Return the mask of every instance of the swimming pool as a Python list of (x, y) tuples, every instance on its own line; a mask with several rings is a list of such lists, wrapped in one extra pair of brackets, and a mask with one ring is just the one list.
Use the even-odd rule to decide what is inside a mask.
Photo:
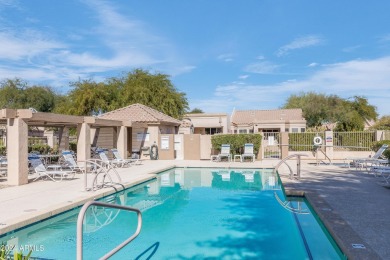
[[(104, 198), (103, 201), (136, 207), (142, 211), (143, 225), (140, 236), (111, 259), (166, 259), (341, 259), (345, 258), (329, 235), (318, 222), (305, 200), (297, 199), (286, 201), (278, 176), (266, 169), (258, 170), (202, 168), (176, 168), (164, 172), (156, 179)], [(78, 208), (1, 237), (0, 241), (20, 249), (32, 248), (34, 257), (41, 259), (74, 259), (76, 255), (76, 225)], [(84, 259), (98, 259), (132, 234), (135, 230), (137, 223), (135, 214), (114, 209), (91, 207), (88, 211), (84, 225)]]

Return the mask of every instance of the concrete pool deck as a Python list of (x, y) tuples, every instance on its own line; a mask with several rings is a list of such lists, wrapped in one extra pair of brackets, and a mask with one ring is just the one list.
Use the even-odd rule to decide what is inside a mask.
[[(380, 180), (364, 172), (335, 165), (317, 166), (310, 163), (314, 161), (302, 161), (301, 180), (291, 180), (282, 176), (283, 184), (287, 192), (291, 194), (303, 192), (338, 243), (350, 259), (390, 259), (390, 221), (388, 217), (390, 210), (390, 189), (379, 184)], [(76, 179), (59, 182), (45, 181), (37, 181), (22, 186), (8, 187), (0, 189), (0, 235), (83, 204), (87, 201), (105, 196), (114, 192), (114, 188), (107, 188), (96, 191), (87, 192), (83, 190), (83, 180), (82, 175), (76, 175)], [(145, 161), (143, 165), (127, 168), (117, 169), (125, 188), (155, 178), (158, 172), (175, 166), (182, 167), (220, 167), (243, 168), (270, 168), (275, 166), (280, 160), (264, 160), (253, 163), (225, 162), (219, 163), (207, 161), (158, 161)], [(284, 166), (279, 169), (280, 175), (285, 176), (288, 172), (288, 168)], [(290, 160), (289, 165), (294, 169), (295, 160)], [(366, 248), (354, 248), (352, 244), (362, 245)], [(0, 181), (1, 185), (7, 184)]]

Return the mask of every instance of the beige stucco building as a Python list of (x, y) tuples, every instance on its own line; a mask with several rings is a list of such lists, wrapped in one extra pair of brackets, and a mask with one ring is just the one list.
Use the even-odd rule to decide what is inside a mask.
[[(127, 134), (128, 138), (127, 145), (127, 152), (128, 156), (134, 153), (147, 153), (147, 147), (149, 147), (155, 142), (159, 145), (159, 141), (158, 139), (160, 135), (172, 135), (177, 133), (181, 121), (178, 120), (145, 105), (139, 104), (133, 104), (122, 108), (108, 112), (98, 117), (104, 119), (117, 120), (131, 123), (131, 127), (127, 128)], [(102, 147), (111, 148), (115, 145), (116, 142), (112, 140), (112, 136), (116, 136), (114, 128), (100, 128), (98, 134), (94, 135), (98, 137), (98, 139), (94, 141), (93, 145)]]
[(183, 119), (180, 126), (179, 131), (180, 134), (191, 134), (211, 135), (219, 133), (227, 134), (230, 130), (229, 123), (229, 119), (227, 114), (221, 113), (196, 113), (194, 114), (186, 114)]
[(254, 133), (261, 132), (265, 133), (280, 132), (306, 132), (306, 121), (302, 114), (302, 109), (277, 109), (275, 110), (241, 110), (233, 111), (231, 118), (231, 133)]

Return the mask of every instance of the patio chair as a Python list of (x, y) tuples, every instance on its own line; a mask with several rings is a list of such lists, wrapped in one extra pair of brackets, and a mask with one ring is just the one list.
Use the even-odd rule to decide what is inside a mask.
[(68, 168), (76, 172), (84, 172), (85, 170), (85, 168), (79, 166), (76, 161), (74, 157), (74, 153), (73, 152), (68, 150), (64, 150), (63, 152), (62, 150), (62, 154), (64, 161), (64, 165)]
[(128, 166), (129, 164), (129, 163), (122, 160), (114, 159), (111, 160), (109, 159), (104, 151), (105, 150), (100, 149), (96, 150), (102, 162), (114, 168)]
[(120, 154), (118, 150), (119, 149), (114, 148), (112, 149), (111, 150), (111, 151), (113, 154), (116, 160), (125, 162), (125, 163), (130, 165), (132, 164), (136, 165), (140, 165), (142, 161), (139, 159), (123, 159)]
[(7, 166), (8, 168), (7, 158), (2, 156), (0, 156), (0, 176), (7, 176)]
[(371, 167), (370, 172), (372, 172), (375, 176), (376, 177), (383, 177), (384, 181), (388, 184), (390, 184), (390, 167), (388, 166), (378, 165), (380, 166), (375, 166)]
[(232, 157), (230, 151), (230, 144), (222, 144), (221, 147), (221, 151), (219, 155), (218, 153), (218, 161), (221, 161), (222, 158), (227, 158), (229, 162), (231, 161)]
[(388, 145), (387, 144), (383, 144), (372, 157), (362, 158), (347, 158), (347, 160), (352, 160), (352, 164), (357, 168), (366, 168), (367, 171), (369, 166), (370, 163), (375, 165), (388, 162), (386, 161), (388, 160), (382, 160), (381, 158), (383, 153), (388, 147)]
[(251, 143), (246, 143), (244, 146), (244, 152), (245, 153), (241, 154), (241, 162), (243, 162), (246, 157), (248, 157), (252, 158), (252, 162), (255, 162), (254, 145)]
[(75, 173), (75, 171), (71, 170), (64, 170), (61, 165), (50, 165), (46, 167), (43, 163), (41, 159), (38, 155), (30, 154), (28, 158), (29, 161), (35, 173), (39, 174), (38, 175), (33, 181), (35, 181), (40, 178), (45, 177), (49, 178), (50, 179), (55, 182), (59, 181), (55, 177), (60, 178), (60, 181), (64, 180), (63, 179), (63, 178), (67, 178), (72, 175), (72, 179), (74, 177)]

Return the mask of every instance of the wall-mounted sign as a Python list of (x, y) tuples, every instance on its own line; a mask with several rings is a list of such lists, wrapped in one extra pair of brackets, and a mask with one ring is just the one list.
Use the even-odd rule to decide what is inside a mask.
[(161, 149), (164, 150), (169, 150), (169, 136), (161, 136)]

